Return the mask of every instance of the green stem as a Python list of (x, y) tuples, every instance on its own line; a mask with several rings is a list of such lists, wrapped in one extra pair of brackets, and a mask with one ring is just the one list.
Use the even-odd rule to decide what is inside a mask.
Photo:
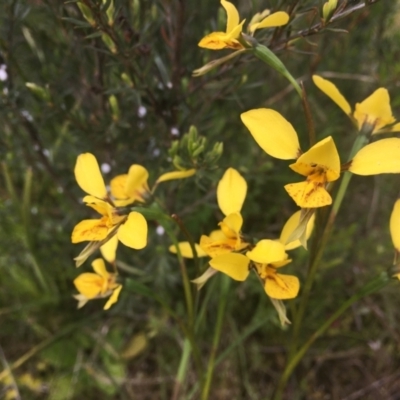
[(291, 83), (302, 100), (303, 94), (302, 90), (297, 82), (287, 69), (281, 60), (267, 47), (261, 44), (253, 37), (246, 34), (242, 33), (242, 35), (237, 39), (247, 51), (251, 52), (258, 58), (262, 61), (267, 64), (274, 69), (283, 76)]
[(323, 324), (314, 332), (308, 340), (294, 355), (290, 360), (281, 376), (276, 393), (273, 400), (281, 400), (287, 382), (293, 371), (310, 347), (331, 325), (337, 319), (354, 303), (364, 297), (376, 292), (386, 286), (390, 281), (388, 276), (386, 273), (382, 273), (381, 275), (368, 283), (355, 294), (342, 304), (336, 312)]
[(184, 260), (180, 251), (178, 241), (176, 237), (168, 225), (163, 225), (167, 233), (177, 250), (177, 255), (181, 273), (183, 286), (188, 315), (188, 318), (190, 326), (193, 327), (194, 315), (194, 311), (192, 291), (190, 285), (190, 281), (187, 272), (186, 266)]
[(192, 349), (190, 341), (186, 337), (185, 339), (183, 349), (179, 366), (177, 374), (175, 380), (175, 385), (173, 394), (172, 399), (177, 400), (179, 397), (180, 392), (186, 377), (188, 369), (188, 364), (190, 359), (191, 349)]
[(228, 290), (230, 285), (230, 278), (226, 276), (221, 274), (221, 289), (219, 303), (218, 308), (217, 319), (211, 352), (208, 362), (206, 374), (206, 378), (201, 397), (202, 400), (208, 400), (215, 364), (216, 355), (221, 335), (228, 294)]

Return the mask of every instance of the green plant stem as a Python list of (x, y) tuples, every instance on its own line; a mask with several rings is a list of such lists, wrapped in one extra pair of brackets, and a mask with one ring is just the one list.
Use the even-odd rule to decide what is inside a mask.
[(170, 228), (166, 225), (164, 225), (165, 230), (173, 243), (177, 249), (177, 255), (181, 273), (183, 286), (188, 315), (188, 318), (190, 326), (193, 327), (194, 315), (194, 311), (192, 291), (190, 285), (190, 283), (185, 263), (179, 248), (179, 244), (176, 237)]
[(281, 400), (287, 382), (293, 371), (310, 347), (331, 325), (337, 319), (354, 303), (364, 297), (376, 292), (386, 286), (390, 281), (387, 273), (383, 273), (362, 287), (359, 291), (342, 304), (336, 312), (312, 334), (305, 344), (298, 350), (290, 360), (281, 376), (274, 398), (274, 400)]
[(215, 328), (213, 342), (210, 356), (208, 362), (205, 383), (203, 387), (201, 398), (203, 400), (208, 400), (215, 364), (216, 355), (221, 335), (224, 317), (227, 302), (228, 292), (230, 284), (230, 278), (226, 276), (221, 274), (221, 286), (220, 297), (218, 307), (217, 320)]
[(190, 359), (191, 349), (192, 349), (190, 341), (186, 338), (185, 338), (179, 366), (175, 381), (174, 391), (172, 396), (172, 400), (178, 400), (180, 392), (186, 377), (188, 369), (188, 364)]

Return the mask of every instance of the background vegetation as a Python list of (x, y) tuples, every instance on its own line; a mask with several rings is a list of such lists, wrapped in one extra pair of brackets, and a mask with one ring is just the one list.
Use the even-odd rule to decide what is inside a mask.
[[(249, 108), (272, 107), (292, 122), (304, 144), (308, 142), (306, 120), (296, 93), (284, 78), (251, 56), (243, 56), (205, 76), (193, 78), (192, 71), (218, 55), (196, 45), (207, 32), (223, 28), (225, 15), (217, 0), (115, 0), (114, 25), (88, 24), (75, 3), (52, 0), (4, 0), (0, 2), (0, 156), (2, 163), (0, 192), (0, 357), (2, 364), (0, 396), (28, 399), (171, 399), (183, 343), (182, 332), (155, 300), (138, 292), (128, 281), (117, 304), (105, 312), (98, 300), (77, 311), (72, 282), (77, 275), (73, 260), (82, 247), (69, 243), (73, 225), (90, 214), (81, 202), (82, 192), (74, 180), (73, 169), (77, 155), (86, 151), (95, 154), (108, 180), (138, 162), (149, 169), (152, 181), (162, 172), (173, 169), (167, 150), (193, 125), (211, 144), (222, 140), (225, 149), (217, 170), (199, 172), (196, 178), (164, 186), (160, 195), (170, 213), (178, 214), (195, 239), (212, 230), (221, 216), (215, 201), (215, 185), (227, 166), (236, 167), (248, 181), (249, 191), (243, 210), (245, 231), (259, 237), (277, 238), (284, 221), (297, 209), (282, 187), (293, 176), (286, 164), (268, 157), (254, 142), (238, 116)], [(292, 11), (296, 16), (288, 28), (275, 30), (270, 45), (294, 76), (305, 83), (319, 139), (332, 134), (342, 154), (348, 154), (355, 132), (345, 115), (311, 83), (310, 76), (316, 72), (335, 81), (352, 105), (382, 85), (390, 90), (394, 115), (400, 118), (400, 94), (399, 1), (338, 1), (346, 9), (355, 11), (317, 33), (308, 29), (320, 22), (322, 0), (245, 0), (235, 3), (246, 19), (266, 8)], [(358, 302), (317, 341), (296, 370), (287, 388), (286, 399), (396, 399), (400, 390), (399, 286), (395, 284)], [(388, 230), (389, 215), (400, 188), (400, 176), (354, 177), (336, 227), (324, 256), (305, 317), (301, 336), (304, 341), (363, 283), (392, 264), (393, 252)], [(269, 399), (284, 366), (291, 327), (282, 329), (272, 306), (254, 277), (242, 285), (232, 281), (210, 399)], [(184, 300), (176, 257), (168, 252), (170, 240), (152, 223), (149, 232), (149, 245), (142, 251), (118, 249), (120, 274), (158, 294), (179, 316), (184, 314)], [(205, 359), (211, 350), (221, 276), (216, 276), (202, 289), (201, 301), (207, 305), (195, 338)], [(197, 398), (195, 369), (190, 365), (182, 398)], [(306, 252), (299, 248), (289, 269), (304, 280)], [(304, 29), (310, 34), (287, 43), (287, 37)], [(100, 32), (107, 32), (113, 41), (105, 44)], [(190, 279), (196, 276), (189, 261), (188, 268)], [(89, 0), (83, 2), (97, 6), (101, 1)]]

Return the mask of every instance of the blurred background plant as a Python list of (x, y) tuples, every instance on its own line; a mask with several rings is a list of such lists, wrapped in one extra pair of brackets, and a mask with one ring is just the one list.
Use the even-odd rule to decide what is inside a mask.
[[(197, 368), (190, 363), (182, 386), (176, 391), (176, 378), (184, 343), (181, 330), (153, 294), (161, 295), (163, 303), (183, 317), (185, 306), (176, 256), (168, 253), (170, 239), (155, 222), (149, 228), (149, 245), (140, 251), (119, 248), (117, 266), (127, 281), (118, 303), (106, 312), (96, 300), (77, 311), (72, 282), (77, 275), (72, 258), (79, 252), (69, 241), (73, 226), (89, 214), (81, 202), (82, 193), (72, 174), (77, 155), (86, 151), (96, 155), (106, 180), (125, 172), (133, 162), (146, 166), (153, 182), (160, 173), (176, 168), (203, 167), (194, 179), (172, 182), (157, 193), (170, 214), (177, 214), (195, 239), (211, 231), (222, 217), (215, 200), (215, 185), (226, 168), (233, 165), (246, 178), (249, 188), (244, 210), (245, 230), (257, 237), (277, 238), (284, 221), (297, 209), (282, 187), (293, 176), (286, 164), (266, 156), (250, 137), (238, 115), (251, 108), (270, 107), (280, 111), (295, 127), (303, 144), (307, 143), (307, 123), (297, 94), (285, 78), (250, 55), (241, 55), (201, 77), (191, 77), (192, 71), (219, 57), (213, 52), (196, 47), (199, 40), (208, 32), (224, 30), (226, 15), (218, 1), (170, 0), (84, 0), (77, 2), (50, 0), (5, 0), (0, 3), (0, 154), (2, 165), (0, 192), (0, 359), (2, 364), (0, 397), (32, 399), (136, 399), (199, 398)], [(310, 82), (313, 72), (335, 81), (351, 104), (362, 100), (379, 86), (388, 87), (395, 116), (400, 117), (399, 73), (400, 1), (339, 1), (333, 14), (318, 0), (244, 1), (235, 3), (244, 19), (267, 8), (286, 11), (291, 15), (290, 25), (259, 33), (259, 40), (277, 54), (294, 77), (304, 82), (319, 139), (332, 134), (341, 154), (347, 154), (356, 133), (344, 114)], [(395, 284), (354, 304), (316, 343), (297, 368), (287, 387), (286, 399), (394, 399), (399, 392), (399, 289)], [(390, 211), (399, 192), (400, 176), (355, 177), (318, 273), (300, 335), (304, 341), (369, 278), (391, 266), (393, 254), (388, 228)], [(270, 399), (283, 368), (291, 338), (290, 327), (282, 330), (276, 313), (254, 278), (244, 284), (231, 283), (211, 389), (210, 399)], [(202, 355), (211, 353), (221, 277), (218, 273), (199, 294), (203, 310), (196, 328), (196, 341)], [(288, 269), (304, 280), (306, 251), (299, 249)], [(196, 277), (194, 264), (186, 262), (190, 279)], [(185, 241), (177, 226), (175, 233)]]

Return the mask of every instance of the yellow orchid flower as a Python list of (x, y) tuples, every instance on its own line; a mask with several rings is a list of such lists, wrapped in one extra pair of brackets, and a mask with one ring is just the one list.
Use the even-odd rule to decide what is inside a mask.
[(149, 176), (147, 169), (140, 165), (134, 164), (129, 169), (128, 174), (119, 175), (112, 179), (110, 183), (110, 191), (114, 199), (114, 205), (122, 207), (131, 204), (136, 201), (144, 202), (150, 191), (147, 181)]
[(267, 295), (272, 298), (280, 300), (295, 298), (299, 291), (300, 285), (297, 276), (278, 274), (277, 269), (291, 262), (285, 250), (285, 246), (281, 243), (277, 241), (265, 239), (258, 242), (254, 249), (247, 252), (246, 255), (250, 260), (254, 262), (257, 273), (264, 284), (264, 288)]
[[(77, 243), (85, 241), (99, 242), (116, 235), (119, 241), (129, 247), (136, 249), (141, 249), (145, 247), (147, 243), (147, 223), (143, 215), (137, 212), (131, 212), (127, 215), (119, 215), (117, 209), (107, 201), (107, 191), (97, 162), (94, 156), (89, 153), (78, 155), (75, 171), (75, 176), (79, 186), (90, 195), (85, 196), (83, 200), (86, 204), (97, 211), (102, 217), (98, 219), (83, 220), (75, 226), (71, 236), (72, 243)], [(79, 267), (90, 254), (86, 254), (84, 260), (79, 257)], [(108, 249), (110, 255), (112, 250)], [(116, 246), (114, 241), (113, 246)]]
[[(242, 251), (250, 245), (243, 240), (240, 232), (243, 224), (243, 219), (240, 213), (242, 207), (247, 193), (247, 183), (241, 174), (236, 170), (232, 168), (228, 168), (219, 182), (217, 188), (217, 198), (218, 204), (225, 217), (219, 224), (220, 229), (213, 231), (209, 236), (201, 235), (200, 244), (195, 246), (198, 257), (208, 256), (212, 258), (210, 262), (211, 267), (202, 276), (192, 281), (197, 284), (199, 290), (204, 285), (206, 281), (218, 271), (225, 273), (234, 279), (239, 280), (244, 280), (249, 273), (248, 268), (249, 260), (244, 256), (238, 252)], [(193, 258), (193, 252), (188, 242), (180, 242), (179, 247), (182, 257)], [(170, 246), (169, 250), (174, 253), (178, 252), (175, 246)]]
[(240, 213), (233, 213), (225, 217), (223, 221), (219, 223), (221, 230), (214, 231), (212, 236), (202, 235), (200, 239), (200, 246), (205, 253), (212, 258), (214, 258), (220, 255), (236, 251), (240, 251), (247, 247), (249, 243), (245, 243), (242, 238), (240, 233), (243, 222), (243, 219)]
[(80, 294), (74, 296), (78, 301), (78, 308), (83, 307), (87, 301), (98, 298), (102, 298), (110, 296), (104, 307), (104, 310), (109, 309), (113, 304), (117, 302), (122, 286), (121, 284), (117, 283), (117, 274), (107, 272), (104, 260), (100, 258), (93, 261), (92, 267), (95, 273), (85, 273), (81, 274), (74, 280), (74, 284), (79, 293)]
[[(239, 49), (244, 49), (243, 45), (238, 40), (241, 35), (245, 19), (240, 23), (240, 17), (237, 9), (233, 4), (225, 0), (221, 0), (221, 4), (227, 13), (227, 23), (225, 32), (213, 32), (205, 36), (199, 43), (199, 47), (205, 48), (213, 50), (218, 50), (226, 48)], [(278, 12), (267, 16), (260, 21), (256, 19), (251, 20), (254, 21), (249, 27), (250, 32), (253, 32), (257, 29), (286, 25), (289, 20), (289, 15), (284, 12)]]
[[(329, 205), (333, 202), (330, 195), (326, 189), (326, 184), (336, 180), (340, 177), (341, 168), (339, 156), (333, 140), (330, 136), (317, 143), (306, 152), (302, 153), (299, 144), (298, 136), (292, 125), (279, 113), (270, 109), (261, 108), (248, 111), (240, 115), (242, 120), (258, 144), (267, 154), (280, 159), (296, 159), (295, 163), (290, 165), (291, 169), (300, 174), (306, 176), (306, 182), (285, 185), (286, 190), (300, 208), (315, 208)], [(359, 175), (372, 175), (384, 173), (400, 173), (400, 138), (390, 138), (380, 140), (363, 147), (343, 169)]]
[(342, 109), (356, 124), (360, 131), (364, 125), (369, 125), (372, 129), (372, 134), (393, 131), (400, 131), (400, 123), (393, 124), (397, 121), (393, 116), (390, 104), (390, 98), (387, 89), (383, 88), (379, 88), (362, 102), (356, 104), (353, 112), (349, 103), (332, 82), (315, 74), (312, 78), (315, 85)]
[(306, 181), (303, 182), (285, 185), (286, 190), (300, 208), (313, 208), (320, 207), (331, 204), (332, 200), (331, 197), (325, 188), (327, 183), (338, 179), (340, 175), (340, 162), (338, 153), (332, 137), (328, 137), (315, 144), (311, 149), (302, 154), (299, 143), (297, 134), (291, 124), (282, 116), (276, 111), (269, 109), (254, 109), (241, 114), (242, 121), (246, 126), (256, 141), (264, 151), (274, 157), (282, 159), (296, 159), (295, 163), (290, 165), (291, 169), (300, 174), (306, 176)]

